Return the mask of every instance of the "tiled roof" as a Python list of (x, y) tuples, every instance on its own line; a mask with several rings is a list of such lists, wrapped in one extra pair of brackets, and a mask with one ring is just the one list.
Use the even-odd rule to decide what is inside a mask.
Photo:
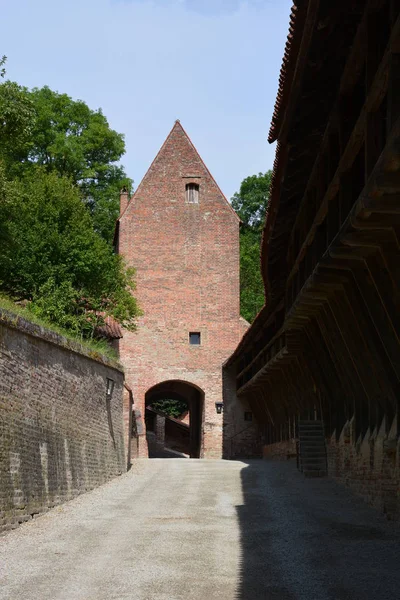
[(279, 79), (278, 90), (268, 138), (269, 143), (274, 142), (277, 138), (281, 124), (295, 69), (297, 55), (302, 35), (303, 29), (302, 25), (306, 11), (308, 0), (294, 0), (291, 10), (289, 27), (289, 31), (284, 52)]
[(97, 327), (96, 330), (96, 334), (109, 339), (121, 339), (123, 336), (122, 330), (119, 324), (111, 317), (107, 316), (104, 320), (104, 324)]

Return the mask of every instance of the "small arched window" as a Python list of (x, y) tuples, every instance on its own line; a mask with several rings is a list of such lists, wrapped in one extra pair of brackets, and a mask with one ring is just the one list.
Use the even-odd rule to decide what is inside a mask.
[(186, 185), (186, 201), (189, 203), (198, 203), (199, 201), (199, 185), (195, 183), (190, 183)]

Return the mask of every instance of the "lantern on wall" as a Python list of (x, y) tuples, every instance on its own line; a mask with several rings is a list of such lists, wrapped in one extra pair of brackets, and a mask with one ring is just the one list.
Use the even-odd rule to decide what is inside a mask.
[(217, 402), (215, 403), (216, 409), (217, 414), (221, 414), (223, 411), (223, 402)]

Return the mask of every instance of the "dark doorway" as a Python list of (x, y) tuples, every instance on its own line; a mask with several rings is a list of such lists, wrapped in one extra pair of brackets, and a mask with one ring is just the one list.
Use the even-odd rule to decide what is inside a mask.
[[(148, 390), (145, 397), (146, 409), (145, 417), (149, 452), (149, 457), (175, 457), (172, 451), (195, 458), (201, 458), (202, 454), (204, 399), (204, 392), (196, 386), (187, 382), (179, 380), (169, 380), (156, 385)], [(177, 411), (170, 411), (171, 406), (183, 409), (181, 415), (177, 416)]]

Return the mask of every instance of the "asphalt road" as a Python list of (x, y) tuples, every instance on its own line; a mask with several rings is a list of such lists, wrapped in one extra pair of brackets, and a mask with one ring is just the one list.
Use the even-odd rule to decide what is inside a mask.
[(0, 598), (10, 600), (310, 600), (398, 600), (400, 596), (400, 529), (329, 479), (304, 480), (292, 463), (258, 461), (240, 462), (158, 459), (138, 462), (129, 473), (60, 507), (0, 538)]

